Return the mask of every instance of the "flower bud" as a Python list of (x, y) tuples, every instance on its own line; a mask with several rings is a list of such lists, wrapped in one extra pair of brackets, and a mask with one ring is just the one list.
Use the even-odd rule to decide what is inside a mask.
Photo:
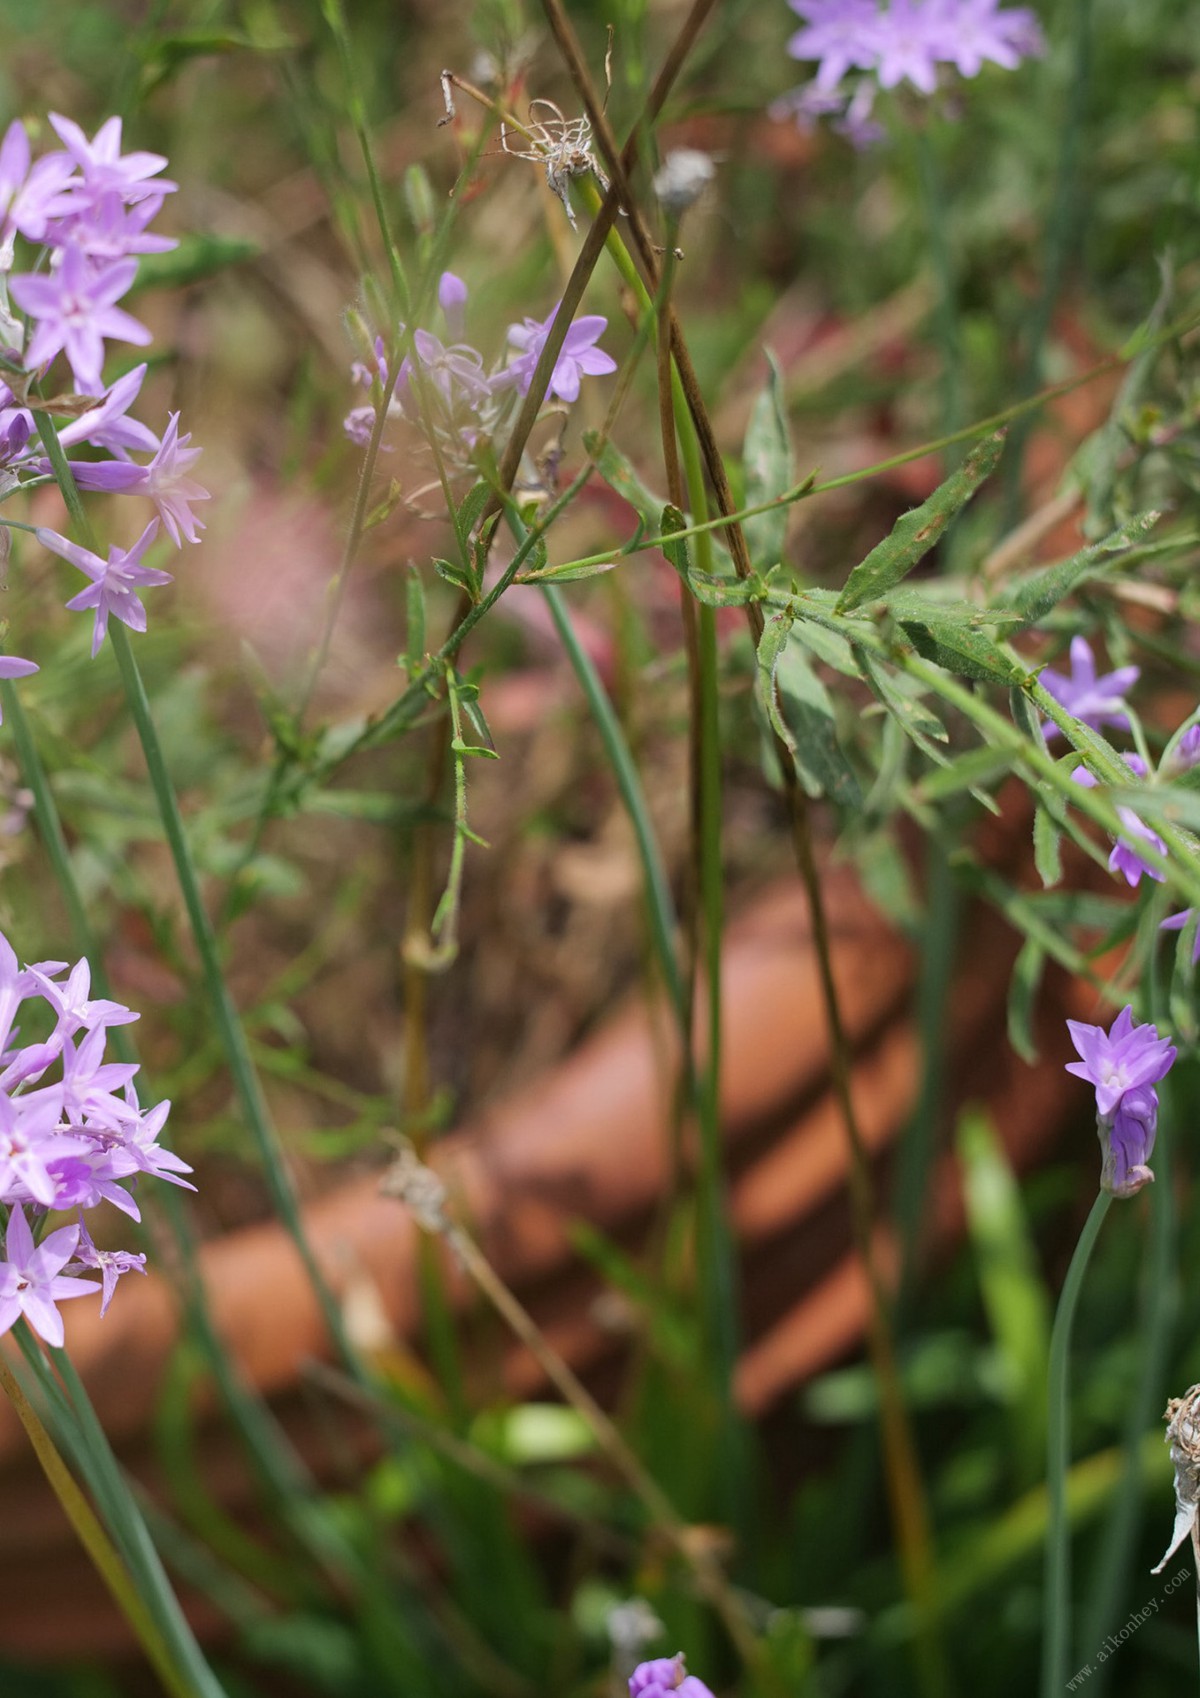
[(715, 168), (710, 156), (695, 149), (683, 148), (669, 152), (653, 180), (653, 188), (664, 211), (670, 219), (677, 220), (697, 201), (714, 178)]

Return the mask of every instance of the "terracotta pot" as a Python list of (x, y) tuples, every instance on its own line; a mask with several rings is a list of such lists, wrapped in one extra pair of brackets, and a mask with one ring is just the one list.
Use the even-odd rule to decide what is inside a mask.
[[(726, 1056), (723, 1090), (732, 1213), (742, 1252), (747, 1340), (735, 1383), (741, 1407), (756, 1416), (805, 1378), (860, 1344), (867, 1302), (845, 1215), (846, 1146), (828, 1079), (824, 1019), (805, 903), (793, 885), (767, 893), (729, 929), (723, 986)], [(619, 1361), (628, 1342), (570, 1247), (570, 1223), (580, 1217), (636, 1247), (666, 1184), (673, 1046), (661, 1014), (634, 1002), (547, 1078), (438, 1142), (432, 1158), (493, 1261), (575, 1368), (595, 1376)], [(10, 1410), (0, 1418), (6, 1513), (0, 1525), (0, 1643), (9, 1655), (43, 1658), (120, 1652), (127, 1638), (36, 1475)], [(281, 1419), (320, 1472), (324, 1447), (304, 1382), (306, 1363), (328, 1354), (323, 1327), (298, 1258), (280, 1227), (268, 1223), (204, 1247), (201, 1267), (216, 1323), (241, 1374), (273, 1402)], [(853, 1086), (866, 1142), (880, 1164), (912, 1111), (921, 1071), (916, 1034), (907, 1009), (914, 967), (908, 948), (867, 904), (844, 869), (827, 884), (836, 972), (855, 1060)], [(1030, 1072), (1013, 1062), (1004, 1039), (1004, 1000), (1013, 945), (999, 920), (983, 914), (972, 925), (972, 959), (955, 996), (949, 1055), (967, 1056), (969, 1077), (950, 1093), (984, 1099), (1022, 1167), (1046, 1148), (1072, 1098), (1060, 1058)], [(68, 1345), (108, 1430), (135, 1471), (154, 1477), (145, 1433), (180, 1324), (167, 1279), (156, 1273), (125, 1284), (103, 1323), (94, 1304), (68, 1307)], [(305, 1211), (312, 1244), (349, 1315), (371, 1314), (376, 1348), (411, 1339), (417, 1327), (416, 1230), (404, 1206), (379, 1194), (376, 1174), (348, 1181)], [(231, 1436), (201, 1414), (206, 1486), (236, 1513), (252, 1512), (253, 1490)], [(545, 1393), (540, 1369), (493, 1329), (476, 1358), (479, 1375), (519, 1397)], [(928, 1220), (931, 1247), (948, 1242), (961, 1228), (961, 1203), (950, 1157), (940, 1158)], [(68, 1616), (49, 1606), (68, 1578), (74, 1605)], [(1065, 986), (1057, 983), (1046, 1018), (1061, 1021)], [(451, 1272), (454, 1301), (465, 1310), (472, 1296)], [(198, 1626), (214, 1626), (209, 1609), (200, 1607)]]

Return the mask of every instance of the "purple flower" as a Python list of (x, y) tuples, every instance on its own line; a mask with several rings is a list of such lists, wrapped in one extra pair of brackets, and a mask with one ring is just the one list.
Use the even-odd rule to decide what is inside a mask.
[(103, 1318), (114, 1294), (119, 1276), (131, 1271), (146, 1273), (146, 1254), (97, 1249), (81, 1217), (79, 1225), (79, 1238), (74, 1260), (70, 1264), (72, 1271), (94, 1269), (101, 1273), (102, 1291), (100, 1314)]
[(141, 1017), (123, 1004), (106, 999), (90, 999), (91, 972), (89, 962), (84, 957), (73, 967), (65, 983), (57, 984), (51, 976), (37, 968), (30, 969), (30, 975), (40, 994), (57, 1014), (56, 1033), (61, 1038), (73, 1037), (79, 1030), (127, 1024)]
[(153, 519), (131, 549), (125, 550), (111, 545), (107, 561), (52, 531), (40, 527), (35, 534), (43, 546), (70, 562), (92, 579), (92, 583), (66, 604), (69, 610), (94, 609), (95, 620), (91, 652), (94, 659), (103, 642), (111, 614), (136, 632), (145, 631), (147, 622), (145, 609), (136, 593), (137, 587), (155, 587), (172, 582), (171, 574), (141, 566), (141, 557), (157, 534), (160, 521)]
[[(1106, 724), (1126, 731), (1130, 727), (1123, 695), (1140, 677), (1140, 669), (1135, 666), (1123, 667), (1097, 678), (1095, 659), (1091, 647), (1082, 636), (1075, 636), (1070, 645), (1071, 673), (1065, 674), (1049, 669), (1043, 671), (1039, 679), (1047, 692), (1071, 715), (1093, 729), (1101, 730)], [(1043, 728), (1047, 740), (1060, 734), (1058, 726), (1049, 721)]]
[(86, 189), (92, 199), (114, 190), (128, 206), (143, 200), (149, 195), (161, 196), (176, 189), (176, 184), (166, 179), (150, 182), (167, 164), (166, 158), (149, 152), (135, 152), (121, 156), (122, 120), (117, 115), (105, 121), (90, 142), (80, 127), (73, 120), (51, 113), (49, 120), (74, 163), (80, 168)]
[(1153, 1024), (1134, 1026), (1131, 1006), (1126, 1006), (1106, 1034), (1102, 1028), (1068, 1020), (1068, 1030), (1081, 1060), (1067, 1064), (1067, 1071), (1095, 1085), (1098, 1111), (1104, 1117), (1112, 1115), (1125, 1091), (1161, 1081), (1177, 1055), (1169, 1040), (1160, 1038)]
[(465, 326), (465, 307), (468, 296), (467, 285), (451, 271), (441, 273), (438, 288), (438, 301), (444, 316), (449, 334), (456, 342), (461, 339)]
[(1131, 887), (1138, 886), (1143, 873), (1158, 882), (1164, 882), (1166, 875), (1162, 869), (1145, 859), (1136, 846), (1138, 841), (1148, 844), (1165, 858), (1168, 852), (1166, 843), (1128, 807), (1118, 805), (1117, 812), (1128, 835), (1117, 840), (1108, 860), (1108, 869), (1114, 873), (1120, 873)]
[[(1191, 907), (1164, 919), (1160, 924), (1160, 930), (1181, 931), (1193, 918), (1196, 912)], [(1192, 965), (1195, 966), (1200, 957), (1200, 928), (1198, 928), (1193, 940), (1192, 951)]]
[[(466, 344), (457, 344), (447, 347), (432, 333), (419, 329), (414, 332), (414, 344), (420, 363), (448, 410), (452, 411), (460, 401), (471, 410), (489, 397), (491, 387), (483, 373), (483, 360), (478, 351)], [(397, 398), (401, 399), (403, 368), (395, 390)]]
[[(587, 315), (573, 321), (567, 332), (552, 373), (547, 392), (571, 404), (578, 398), (582, 375), (604, 375), (616, 370), (616, 361), (595, 345), (608, 324), (606, 318), (598, 315)], [(528, 393), (539, 358), (559, 309), (557, 304), (546, 320), (540, 323), (527, 317), (521, 325), (510, 325), (507, 339), (521, 351), (495, 381), (497, 387), (514, 381), (523, 396)]]
[(84, 442), (119, 453), (126, 450), (155, 451), (160, 444), (149, 428), (127, 417), (128, 409), (139, 394), (147, 369), (143, 362), (113, 383), (97, 406), (88, 410), (58, 430), (60, 446), (67, 447)]
[(1200, 762), (1200, 723), (1190, 726), (1180, 739), (1171, 753), (1167, 769), (1173, 773), (1182, 773), (1190, 770)]
[(999, 0), (940, 0), (940, 5), (935, 1), (935, 7), (942, 15), (939, 37), (941, 59), (951, 63), (965, 78), (977, 75), (986, 60), (1009, 70), (1015, 69), (1023, 57), (1034, 56), (1044, 51), (1044, 44), (1037, 18), (1026, 8), (998, 11)]
[[(28, 660), (13, 656), (0, 655), (0, 680), (10, 680), (31, 675), (39, 670), (38, 665)], [(0, 723), (2, 723), (2, 711), (0, 711)]]
[(19, 120), (13, 120), (0, 143), (0, 227), (4, 237), (3, 247), (10, 257), (14, 235), (18, 232), (31, 240), (40, 242), (45, 234), (47, 221), (69, 207), (71, 199), (62, 192), (74, 169), (74, 162), (63, 153), (50, 154), (32, 165), (27, 133)]
[(66, 353), (79, 392), (93, 396), (105, 393), (101, 377), (105, 336), (143, 345), (152, 340), (149, 330), (113, 303), (126, 293), (136, 276), (137, 262), (133, 259), (118, 260), (93, 271), (80, 247), (71, 245), (61, 250), (61, 263), (48, 275), (23, 275), (12, 277), (10, 288), (13, 299), (38, 322), (25, 357), (30, 368), (48, 364), (60, 350)]
[(93, 1294), (97, 1288), (92, 1282), (65, 1275), (61, 1272), (74, 1253), (79, 1235), (78, 1226), (64, 1227), (52, 1233), (36, 1248), (21, 1205), (15, 1205), (9, 1217), (6, 1238), (7, 1261), (0, 1262), (0, 1332), (7, 1332), (22, 1314), (43, 1341), (57, 1348), (64, 1344), (64, 1325), (55, 1305), (62, 1300)]
[(1150, 1024), (1135, 1026), (1129, 1005), (1115, 1019), (1108, 1034), (1099, 1027), (1068, 1020), (1068, 1031), (1081, 1060), (1066, 1065), (1066, 1070), (1096, 1087), (1097, 1129), (1102, 1149), (1102, 1188), (1120, 1197), (1132, 1196), (1153, 1178), (1147, 1165), (1156, 1134), (1158, 1102), (1153, 1086), (1165, 1077), (1176, 1057), (1176, 1048)]
[(168, 252), (180, 245), (175, 238), (147, 233), (147, 228), (161, 209), (163, 197), (158, 193), (127, 209), (119, 193), (111, 190), (100, 194), (82, 214), (77, 213), (51, 224), (46, 238), (59, 246), (71, 244), (81, 247), (92, 265), (131, 255)]
[[(974, 77), (988, 60), (1011, 70), (1021, 58), (1044, 50), (1037, 19), (1024, 7), (1001, 12), (998, 0), (866, 0), (788, 0), (806, 25), (789, 39), (787, 50), (795, 58), (819, 62), (813, 84), (774, 103), (772, 115), (794, 114), (802, 124), (810, 124), (820, 110), (818, 102), (823, 96), (841, 116), (835, 124), (859, 147), (879, 138), (883, 129), (870, 118), (870, 104), (877, 87), (890, 89), (905, 81), (927, 96), (935, 93), (940, 65), (953, 65), (962, 76)], [(862, 73), (848, 85), (844, 80), (853, 73)]]
[(191, 543), (199, 542), (197, 531), (206, 528), (192, 513), (189, 504), (210, 499), (209, 492), (186, 475), (203, 450), (189, 448), (190, 433), (180, 437), (178, 433), (179, 413), (171, 413), (167, 429), (152, 459), (142, 470), (142, 481), (130, 487), (136, 492), (144, 494), (154, 502), (165, 529), (177, 547), (181, 547), (184, 539)]
[(875, 0), (788, 0), (789, 5), (807, 25), (789, 38), (786, 51), (797, 60), (820, 60), (815, 84), (823, 91), (832, 91), (851, 68), (867, 69), (874, 66), (878, 52), (880, 12)]
[(63, 1104), (62, 1088), (56, 1086), (11, 1098), (0, 1090), (0, 1195), (7, 1199), (21, 1193), (44, 1207), (55, 1206), (57, 1186), (47, 1169), (48, 1162), (78, 1149), (77, 1141), (62, 1136), (57, 1130)]
[(875, 71), (880, 87), (890, 89), (906, 79), (923, 94), (931, 95), (936, 87), (940, 37), (937, 27), (938, 9), (926, 0), (891, 0), (889, 7), (878, 16), (875, 28), (876, 60)]
[[(1122, 874), (1131, 887), (1136, 887), (1144, 874), (1159, 882), (1165, 881), (1165, 873), (1138, 853), (1137, 842), (1148, 843), (1164, 858), (1168, 853), (1166, 843), (1143, 822), (1133, 810), (1123, 805), (1118, 805), (1116, 811), (1128, 834), (1118, 840), (1109, 856), (1108, 867), (1111, 872)], [(1144, 778), (1149, 773), (1145, 763), (1136, 753), (1128, 753), (1121, 758), (1136, 778)], [(1094, 788), (1098, 782), (1088, 769), (1081, 765), (1073, 770), (1072, 779), (1086, 788)]]
[(630, 1698), (669, 1698), (674, 1693), (680, 1698), (714, 1698), (710, 1690), (698, 1677), (687, 1675), (683, 1653), (669, 1659), (661, 1658), (638, 1664), (628, 1682)]

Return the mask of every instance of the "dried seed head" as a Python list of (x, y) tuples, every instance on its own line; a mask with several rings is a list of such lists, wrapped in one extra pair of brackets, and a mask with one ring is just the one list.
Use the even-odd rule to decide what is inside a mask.
[(1200, 1505), (1200, 1385), (1193, 1385), (1182, 1397), (1169, 1400), (1164, 1418), (1167, 1422), (1166, 1439), (1175, 1473), (1176, 1514), (1171, 1543), (1164, 1557), (1151, 1572), (1159, 1573), (1193, 1530)]
[(450, 1228), (446, 1213), (446, 1188), (437, 1174), (420, 1160), (413, 1146), (405, 1140), (395, 1161), (380, 1181), (380, 1190), (385, 1195), (397, 1198), (406, 1204), (423, 1230), (435, 1234), (446, 1234)]
[(715, 166), (710, 156), (695, 149), (683, 148), (669, 152), (653, 180), (654, 191), (668, 217), (676, 221), (699, 199), (714, 178)]
[[(591, 146), (591, 124), (585, 115), (568, 120), (554, 101), (538, 98), (529, 103), (529, 123), (523, 136), (529, 145), (523, 149), (513, 144), (513, 130), (501, 123), (501, 147), (512, 156), (545, 165), (547, 185), (561, 202), (573, 228), (577, 227), (569, 196), (569, 182), (572, 177), (592, 174), (606, 193), (609, 187), (608, 180), (594, 158)], [(543, 119), (537, 115), (543, 111), (547, 114)]]

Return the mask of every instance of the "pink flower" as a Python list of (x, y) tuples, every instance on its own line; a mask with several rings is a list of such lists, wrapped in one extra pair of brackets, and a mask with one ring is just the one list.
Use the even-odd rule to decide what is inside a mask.
[(63, 1275), (61, 1271), (71, 1259), (80, 1233), (77, 1226), (59, 1228), (36, 1247), (21, 1205), (13, 1206), (6, 1233), (7, 1260), (0, 1263), (0, 1332), (7, 1332), (23, 1314), (36, 1333), (49, 1345), (60, 1348), (64, 1342), (64, 1326), (55, 1304), (66, 1299), (93, 1294), (97, 1288), (91, 1281)]
[(101, 376), (105, 336), (145, 346), (153, 339), (146, 327), (114, 304), (131, 286), (137, 271), (137, 260), (123, 259), (93, 270), (82, 248), (72, 244), (61, 250), (61, 262), (49, 275), (14, 275), (9, 288), (15, 302), (38, 322), (25, 357), (31, 369), (48, 364), (60, 351), (65, 352), (80, 393), (102, 396), (104, 387)]
[(94, 659), (104, 640), (110, 615), (114, 615), (134, 631), (145, 631), (147, 623), (145, 608), (136, 593), (137, 587), (154, 587), (172, 582), (171, 574), (141, 566), (140, 558), (158, 533), (159, 521), (154, 518), (131, 549), (125, 550), (112, 545), (107, 561), (50, 530), (40, 527), (35, 534), (43, 546), (70, 562), (92, 579), (92, 583), (66, 604), (69, 610), (94, 609), (95, 621), (91, 653)]
[[(590, 315), (574, 320), (568, 330), (553, 370), (547, 392), (571, 404), (579, 397), (582, 375), (604, 375), (616, 370), (616, 361), (594, 345), (607, 326), (607, 319), (598, 315)], [(539, 358), (559, 309), (557, 304), (546, 320), (540, 323), (529, 318), (509, 328), (508, 340), (521, 351), (494, 382), (494, 388), (515, 382), (522, 396), (528, 393)]]

